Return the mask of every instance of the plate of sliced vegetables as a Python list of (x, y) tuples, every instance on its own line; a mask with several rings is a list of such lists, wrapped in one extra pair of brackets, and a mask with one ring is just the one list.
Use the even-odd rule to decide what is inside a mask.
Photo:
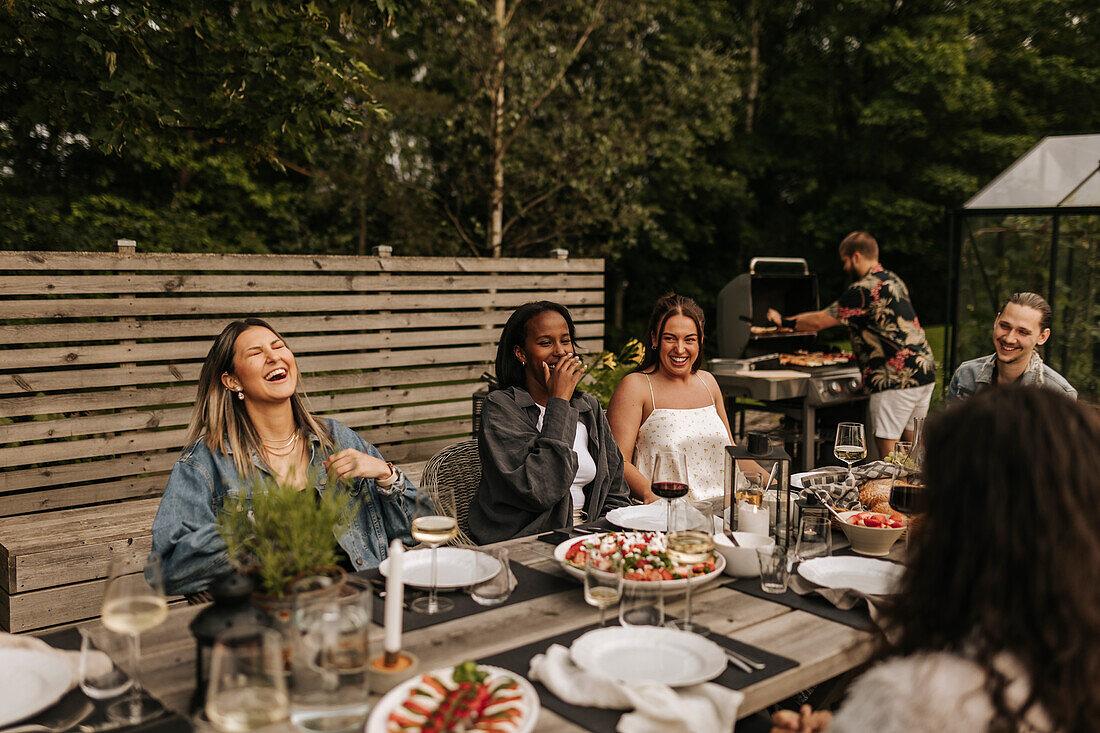
[(607, 559), (616, 554), (624, 560), (624, 586), (647, 587), (657, 583), (664, 590), (684, 589), (688, 584), (697, 585), (718, 577), (726, 566), (725, 558), (716, 553), (707, 562), (689, 566), (679, 566), (672, 562), (667, 555), (667, 538), (664, 532), (627, 531), (605, 533), (586, 537), (569, 539), (556, 546), (554, 555), (567, 573), (583, 581), (586, 555), (590, 552)]
[(441, 733), (458, 730), (477, 731), (487, 733), (530, 733), (534, 728), (540, 709), (538, 694), (527, 679), (502, 668), (467, 661), (453, 667), (443, 667), (410, 679), (391, 690), (376, 705), (366, 723), (365, 733)]

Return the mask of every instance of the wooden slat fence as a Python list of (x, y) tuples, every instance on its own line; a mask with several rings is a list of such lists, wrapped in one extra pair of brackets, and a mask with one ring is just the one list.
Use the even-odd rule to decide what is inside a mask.
[[(499, 330), (515, 306), (539, 298), (567, 304), (577, 321), (579, 338), (597, 350), (603, 339), (603, 261), (588, 259), (508, 259), (32, 252), (0, 252), (0, 517), (154, 498), (162, 492), (168, 473), (183, 444), (201, 364), (214, 336), (232, 319), (259, 315), (281, 331), (296, 354), (312, 411), (348, 423), (393, 461), (424, 461), (442, 447), (470, 435), (471, 394), (480, 388), (479, 376), (490, 367)], [(1, 588), (7, 591), (16, 572), (11, 569)]]

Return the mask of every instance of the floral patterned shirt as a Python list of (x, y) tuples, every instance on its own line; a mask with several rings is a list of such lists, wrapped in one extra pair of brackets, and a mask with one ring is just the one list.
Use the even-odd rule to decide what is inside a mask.
[(890, 390), (916, 387), (935, 382), (935, 360), (912, 304), (907, 287), (897, 275), (876, 264), (862, 279), (848, 287), (838, 300), (827, 307), (826, 312), (849, 327), (853, 348), (862, 371), (864, 390), (874, 393)]

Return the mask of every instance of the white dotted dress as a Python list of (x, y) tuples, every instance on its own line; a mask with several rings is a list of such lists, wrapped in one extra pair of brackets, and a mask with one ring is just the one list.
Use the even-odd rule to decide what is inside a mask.
[[(633, 464), (645, 477), (650, 478), (656, 453), (662, 449), (673, 449), (685, 453), (689, 478), (690, 497), (697, 500), (708, 500), (724, 495), (725, 479), (725, 448), (730, 444), (729, 435), (712, 399), (712, 405), (698, 408), (657, 408), (649, 375), (644, 375), (649, 383), (654, 408), (639, 429), (635, 444)], [(706, 390), (711, 394), (702, 378), (695, 374)]]

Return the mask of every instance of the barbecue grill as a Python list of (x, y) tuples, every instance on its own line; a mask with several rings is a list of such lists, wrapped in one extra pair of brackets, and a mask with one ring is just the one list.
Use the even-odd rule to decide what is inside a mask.
[(770, 327), (765, 315), (770, 307), (786, 315), (820, 309), (817, 276), (810, 272), (807, 261), (801, 258), (760, 258), (750, 260), (749, 272), (737, 276), (720, 291), (717, 301), (718, 357), (707, 364), (725, 395), (736, 400), (745, 398), (762, 401), (769, 410), (783, 413), (800, 421), (801, 458), (804, 471), (813, 467), (818, 408), (867, 400), (861, 389), (861, 373), (854, 363), (813, 367), (781, 365), (779, 355), (802, 351), (832, 350), (820, 344), (816, 334), (792, 332), (752, 334), (752, 327)]

